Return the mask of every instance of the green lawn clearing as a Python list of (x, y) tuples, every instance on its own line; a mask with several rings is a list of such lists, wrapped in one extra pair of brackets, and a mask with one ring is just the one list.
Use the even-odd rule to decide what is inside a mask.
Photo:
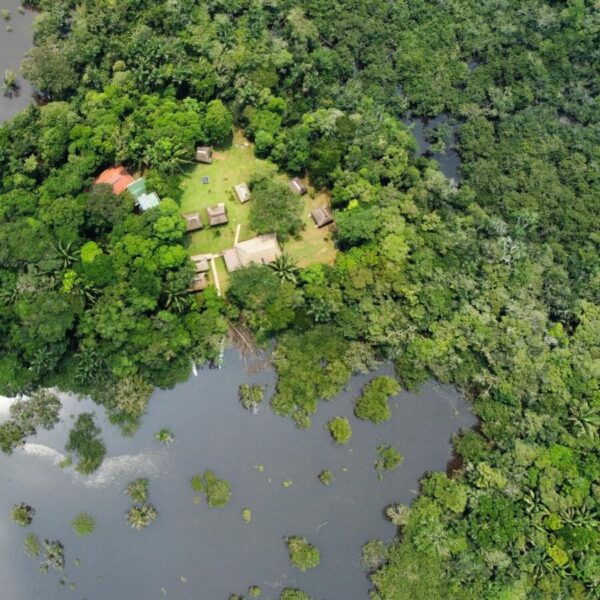
[[(249, 210), (253, 199), (242, 205), (234, 195), (233, 186), (240, 183), (248, 183), (253, 175), (266, 173), (277, 178), (287, 180), (285, 176), (277, 173), (276, 167), (267, 161), (259, 159), (254, 155), (253, 146), (240, 131), (236, 131), (230, 148), (213, 153), (213, 164), (197, 164), (189, 169), (182, 182), (183, 194), (181, 204), (181, 212), (199, 212), (204, 228), (189, 235), (188, 251), (190, 255), (207, 253), (218, 254), (224, 250), (233, 247), (237, 225), (241, 225), (239, 241), (244, 241), (257, 235), (248, 225)], [(298, 262), (299, 266), (306, 266), (316, 262), (332, 264), (335, 258), (335, 250), (329, 226), (318, 230), (310, 216), (311, 210), (329, 202), (327, 194), (318, 194), (315, 198), (309, 193), (297, 200), (304, 203), (303, 218), (306, 226), (299, 240), (290, 240), (283, 248), (284, 252), (288, 253)], [(226, 205), (229, 220), (227, 224), (209, 228), (206, 208), (222, 202)], [(227, 274), (223, 260), (218, 258), (216, 264), (222, 290), (227, 287)], [(201, 181), (205, 176), (209, 178), (207, 185)]]

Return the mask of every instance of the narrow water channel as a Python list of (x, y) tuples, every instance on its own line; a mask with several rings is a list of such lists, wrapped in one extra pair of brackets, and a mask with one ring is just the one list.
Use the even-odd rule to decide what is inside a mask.
[[(282, 587), (299, 587), (319, 600), (368, 599), (369, 582), (360, 563), (362, 545), (369, 539), (391, 539), (396, 529), (384, 518), (383, 509), (392, 502), (409, 502), (417, 495), (418, 481), (427, 470), (444, 470), (451, 456), (451, 434), (476, 422), (465, 401), (450, 387), (429, 383), (417, 394), (402, 393), (392, 400), (393, 418), (379, 426), (353, 418), (353, 403), (363, 385), (377, 374), (392, 374), (389, 365), (374, 373), (354, 377), (339, 398), (321, 404), (310, 430), (297, 430), (292, 422), (274, 415), (265, 404), (255, 416), (241, 407), (236, 396), (240, 383), (255, 382), (266, 385), (269, 396), (276, 380), (271, 368), (249, 376), (236, 350), (228, 349), (223, 370), (204, 370), (173, 390), (155, 392), (142, 426), (133, 438), (125, 438), (104, 418), (102, 409), (85, 400), (65, 399), (61, 422), (52, 432), (43, 432), (10, 457), (0, 456), (0, 586), (2, 597), (12, 600), (54, 600), (72, 598), (91, 600), (188, 599), (226, 600), (230, 593), (245, 594), (249, 585), (260, 585), (266, 600), (277, 598)], [(58, 467), (73, 414), (92, 410), (99, 416), (109, 452), (101, 469), (88, 478)], [(122, 489), (136, 477), (150, 477), (150, 500), (159, 512), (159, 519), (145, 531), (130, 530), (124, 515), (129, 503)], [(194, 503), (188, 479), (208, 468), (232, 482), (232, 502), (222, 510)], [(67, 565), (64, 573), (39, 574), (37, 561), (24, 555), (23, 539), (30, 530), (41, 538), (60, 539), (65, 545)], [(321, 566), (304, 574), (289, 565), (284, 538), (291, 535), (305, 536), (321, 550)], [(379, 482), (374, 466), (378, 444), (394, 444), (405, 456), (404, 464)], [(348, 416), (355, 432), (348, 446), (335, 446), (323, 426), (334, 415)], [(12, 505), (25, 500), (38, 510), (32, 525), (25, 530), (8, 519)], [(83, 509), (96, 517), (97, 532), (86, 538), (77, 538), (69, 523)], [(167, 448), (153, 439), (153, 434), (164, 426), (175, 432), (175, 442)], [(332, 470), (335, 480), (328, 488), (316, 479), (323, 468)], [(240, 514), (244, 507), (252, 509), (252, 522), (246, 525)], [(285, 479), (294, 483), (284, 488)], [(58, 583), (63, 575), (67, 585)]]

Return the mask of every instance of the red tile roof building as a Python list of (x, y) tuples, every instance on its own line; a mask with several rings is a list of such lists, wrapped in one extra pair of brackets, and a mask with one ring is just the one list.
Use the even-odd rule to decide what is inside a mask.
[(111, 185), (114, 194), (119, 195), (127, 189), (127, 187), (135, 181), (133, 178), (123, 166), (109, 168), (104, 171), (96, 178), (95, 183), (98, 184), (106, 184)]

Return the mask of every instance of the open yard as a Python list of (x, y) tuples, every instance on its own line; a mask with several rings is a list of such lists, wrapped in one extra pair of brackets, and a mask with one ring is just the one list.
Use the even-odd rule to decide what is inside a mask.
[[(255, 157), (252, 144), (245, 139), (241, 132), (236, 131), (231, 147), (221, 152), (213, 152), (213, 164), (197, 164), (189, 169), (182, 183), (183, 193), (181, 207), (182, 212), (199, 212), (205, 228), (190, 234), (189, 246), (188, 250), (190, 255), (207, 253), (218, 254), (224, 250), (233, 247), (237, 225), (241, 225), (239, 241), (250, 239), (257, 234), (248, 227), (249, 210), (252, 200), (242, 205), (234, 195), (233, 186), (240, 183), (248, 183), (252, 176), (259, 173), (267, 173), (279, 179), (288, 181), (283, 175), (277, 174), (275, 165)], [(335, 250), (329, 227), (316, 228), (310, 214), (313, 209), (329, 202), (326, 194), (319, 194), (314, 198), (310, 193), (297, 199), (304, 204), (303, 217), (306, 226), (299, 240), (291, 240), (283, 246), (283, 250), (294, 258), (300, 266), (306, 266), (315, 262), (332, 264), (335, 257)], [(214, 227), (209, 227), (206, 209), (221, 202), (225, 204), (229, 219), (228, 223)], [(227, 274), (223, 260), (219, 258), (216, 262), (221, 287), (227, 287)], [(208, 177), (208, 183), (203, 183), (203, 177)]]

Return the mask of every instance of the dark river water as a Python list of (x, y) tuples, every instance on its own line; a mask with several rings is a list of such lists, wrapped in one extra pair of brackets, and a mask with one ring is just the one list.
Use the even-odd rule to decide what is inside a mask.
[[(26, 11), (25, 15), (18, 12), (21, 2), (17, 0), (0, 0), (0, 10), (6, 9), (10, 11), (10, 19), (6, 20), (0, 16), (0, 86), (7, 68), (13, 70), (18, 76), (19, 89), (17, 94), (11, 97), (5, 96), (0, 88), (0, 123), (12, 117), (29, 104), (32, 93), (32, 87), (22, 76), (20, 72), (21, 63), (26, 53), (33, 44), (33, 36), (32, 25), (35, 14), (31, 11)], [(7, 26), (11, 27), (14, 31), (7, 31)]]
[[(445, 152), (431, 152), (430, 157), (437, 161), (442, 173), (456, 184), (460, 183), (460, 158), (456, 150), (456, 125), (451, 124), (451, 134)], [(416, 157), (421, 156), (429, 153), (430, 145), (426, 138), (426, 130), (435, 128), (437, 125), (448, 122), (448, 115), (442, 114), (434, 119), (428, 120), (421, 118), (413, 117), (405, 119), (404, 123), (409, 127), (417, 142), (417, 148)]]
[[(362, 545), (369, 539), (391, 540), (396, 530), (384, 517), (383, 509), (392, 502), (408, 503), (417, 495), (418, 481), (427, 470), (444, 470), (451, 457), (451, 433), (476, 424), (466, 402), (451, 388), (429, 382), (418, 394), (402, 393), (391, 400), (393, 419), (377, 426), (353, 417), (353, 402), (366, 382), (379, 373), (391, 374), (391, 367), (382, 367), (378, 372), (354, 377), (341, 395), (332, 401), (321, 403), (310, 430), (297, 430), (291, 421), (275, 416), (265, 404), (255, 416), (241, 407), (237, 398), (238, 385), (249, 381), (266, 385), (269, 397), (274, 388), (274, 374), (271, 368), (250, 375), (235, 349), (228, 349), (223, 370), (203, 370), (171, 391), (156, 391), (142, 425), (133, 438), (125, 438), (104, 419), (103, 410), (87, 400), (64, 399), (61, 423), (52, 431), (41, 433), (10, 457), (0, 456), (0, 597), (4, 600), (118, 600), (187, 599), (227, 600), (230, 593), (245, 594), (249, 585), (260, 585), (267, 600), (277, 598), (282, 587), (299, 587), (318, 600), (367, 599), (370, 584), (360, 562)], [(91, 410), (97, 412), (109, 452), (101, 469), (89, 477), (58, 467), (73, 414)], [(131, 530), (124, 518), (130, 501), (122, 492), (127, 483), (137, 477), (150, 477), (150, 500), (159, 512), (159, 519), (143, 532)], [(223, 510), (194, 503), (188, 479), (208, 468), (232, 482), (232, 502)], [(39, 574), (37, 561), (24, 555), (23, 539), (30, 530), (41, 538), (60, 539), (65, 546), (66, 566), (64, 573)], [(321, 550), (321, 566), (304, 574), (289, 565), (284, 538), (291, 535), (305, 536)], [(378, 444), (394, 444), (405, 456), (404, 464), (379, 482), (374, 466)], [(348, 416), (355, 432), (348, 446), (336, 446), (323, 426), (334, 415)], [(9, 519), (11, 506), (23, 500), (38, 510), (32, 525), (24, 530)], [(78, 539), (69, 523), (83, 509), (96, 517), (96, 533)], [(175, 442), (166, 448), (152, 437), (163, 426), (175, 432)], [(331, 469), (336, 480), (327, 488), (316, 479), (322, 469)], [(253, 520), (247, 525), (240, 516), (244, 507), (252, 509)], [(294, 483), (286, 488), (281, 484), (287, 479)]]

